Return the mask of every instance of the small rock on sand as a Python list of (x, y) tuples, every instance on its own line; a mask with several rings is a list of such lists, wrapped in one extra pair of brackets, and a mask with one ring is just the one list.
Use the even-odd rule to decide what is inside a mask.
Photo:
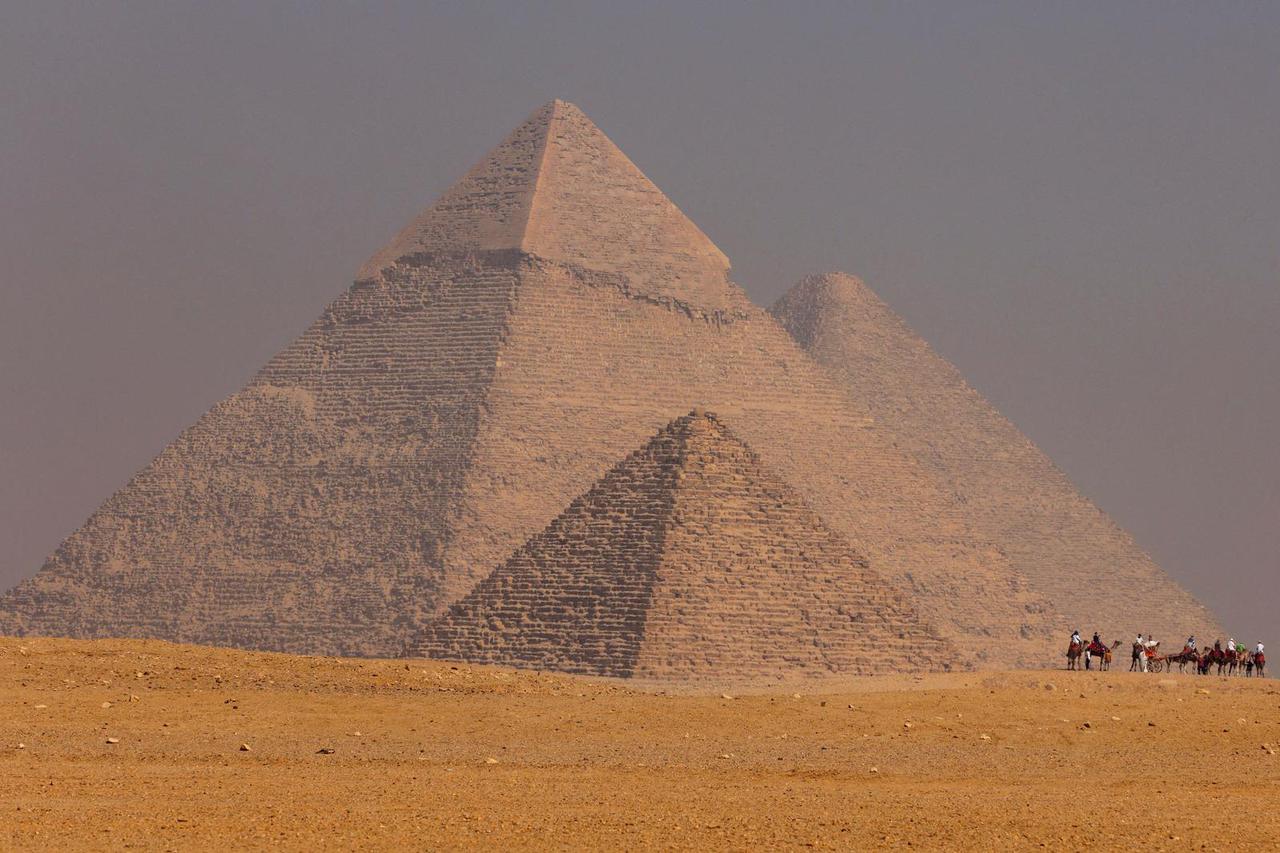
[(119, 744), (119, 739), (114, 737), (106, 737), (106, 743), (111, 744)]
[(242, 743), (239, 748), (239, 751), (246, 752), (251, 751), (251, 747), (246, 743)]
[(492, 757), (488, 757), (490, 758), (486, 758), (486, 764), (494, 765), (499, 763), (497, 759)]
[(334, 749), (330, 747), (323, 747), (317, 750), (317, 754), (328, 755), (336, 753)]

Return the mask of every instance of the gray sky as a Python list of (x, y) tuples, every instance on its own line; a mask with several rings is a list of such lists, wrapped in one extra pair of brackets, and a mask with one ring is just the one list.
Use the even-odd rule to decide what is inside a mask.
[(78, 4), (0, 1), (0, 588), (32, 573), (66, 533), (214, 402), (235, 390), (342, 291), (362, 262), (539, 104), (556, 96), (578, 103), (732, 258), (738, 281), (764, 306), (804, 274), (836, 268), (861, 275), (1187, 586), (1220, 614), (1238, 638), (1280, 640), (1280, 451), (1280, 3), (833, 3), (355, 4), (262, 2)]

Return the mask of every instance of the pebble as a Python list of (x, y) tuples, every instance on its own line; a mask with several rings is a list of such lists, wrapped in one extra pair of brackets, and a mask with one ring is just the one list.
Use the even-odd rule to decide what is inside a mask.
[(317, 754), (330, 755), (335, 753), (334, 749), (330, 747), (323, 747), (317, 750)]
[(494, 765), (499, 763), (497, 759), (492, 757), (488, 757), (490, 758), (486, 758), (486, 764)]
[(26, 748), (26, 744), (21, 742), (17, 744), (16, 748), (20, 750), (22, 750)]
[(38, 704), (33, 707), (38, 710), (46, 709), (48, 706), (45, 704)]
[(242, 743), (238, 749), (243, 752), (247, 752), (251, 751), (251, 747), (246, 743)]
[(727, 700), (732, 700), (735, 698), (731, 695), (726, 693), (725, 694), (721, 694), (721, 698)]
[(1199, 695), (1210, 695), (1210, 691), (1204, 688), (1200, 688), (1195, 691)]
[(119, 744), (119, 739), (114, 737), (106, 737), (106, 743), (111, 744)]
[(985, 733), (984, 733), (980, 735), (980, 739), (985, 741), (989, 741), (992, 739), (990, 735)]
[(908, 721), (903, 724), (904, 729), (909, 730), (913, 727), (913, 724)]
[(879, 768), (874, 766), (870, 768), (869, 772), (872, 774), (878, 774), (879, 772)]
[(101, 705), (102, 708), (106, 709), (111, 707), (112, 703), (108, 701), (104, 701)]

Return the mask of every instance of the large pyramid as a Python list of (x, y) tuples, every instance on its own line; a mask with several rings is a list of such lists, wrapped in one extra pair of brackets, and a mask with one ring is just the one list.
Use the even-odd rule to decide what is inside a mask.
[(1107, 637), (1142, 631), (1178, 642), (1188, 635), (1217, 636), (1223, 633), (1210, 612), (1154, 564), (1125, 531), (1077, 491), (1067, 477), (1034, 444), (965, 381), (958, 371), (918, 336), (861, 281), (841, 272), (804, 278), (770, 310), (805, 349), (834, 374), (924, 469), (966, 503), (966, 517), (979, 534), (1000, 543), (1016, 569), (1074, 625), (1086, 631), (1101, 630)]
[[(978, 665), (1040, 664), (1058, 658), (1065, 619), (1006, 555), (1010, 544), (975, 525), (965, 498), (899, 440), (870, 403), (854, 396), (730, 281), (725, 257), (576, 107), (557, 100), (540, 109), (362, 270), (354, 285), (241, 391), (213, 407), (72, 533), (38, 573), (0, 598), (0, 633), (138, 636), (309, 653), (391, 655), (411, 649), (423, 626), (468, 592), (621, 458), (682, 412), (713, 407), (825, 522), (884, 574), (911, 588), (921, 615)], [(1132, 620), (1154, 626), (1165, 600), (1136, 601)], [(1079, 588), (1098, 581), (1096, 574), (1076, 571)]]
[(712, 414), (694, 413), (673, 421), (644, 446), (624, 459), (427, 630), (418, 651), (426, 656), (609, 676), (660, 678), (850, 674), (947, 668), (957, 661), (953, 648), (919, 620), (910, 604), (816, 516), (791, 488), (762, 467), (756, 455)]

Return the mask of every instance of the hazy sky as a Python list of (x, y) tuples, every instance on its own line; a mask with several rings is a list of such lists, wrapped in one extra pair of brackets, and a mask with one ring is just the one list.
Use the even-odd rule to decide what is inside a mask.
[[(361, 262), (542, 102), (557, 96), (576, 102), (728, 253), (740, 283), (764, 306), (804, 274), (836, 268), (861, 275), (1175, 575), (1220, 614), (1239, 639), (1280, 641), (1280, 335), (1280, 3), (652, 3), (373, 4), (260, 2), (0, 3), (0, 588), (28, 575), (98, 504), (214, 402), (234, 391), (345, 288)], [(1137, 626), (1097, 626), (1119, 636)]]

